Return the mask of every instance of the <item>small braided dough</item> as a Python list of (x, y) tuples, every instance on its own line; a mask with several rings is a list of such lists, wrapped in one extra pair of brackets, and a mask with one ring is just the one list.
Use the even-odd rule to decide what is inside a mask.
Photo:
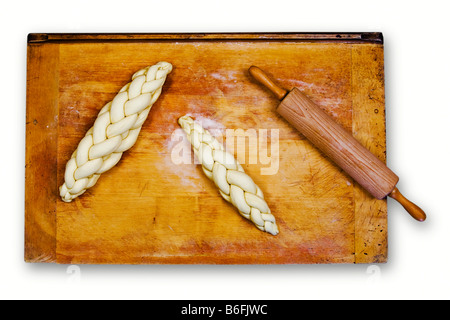
[(135, 144), (143, 123), (144, 123), (153, 104), (159, 97), (167, 75), (172, 69), (172, 64), (165, 62), (161, 62), (140, 70), (132, 76), (132, 81), (124, 86), (114, 98), (101, 109), (94, 124), (79, 143), (77, 148), (66, 165), (65, 174), (65, 183), (58, 188), (63, 201), (69, 202), (83, 193), (89, 188), (95, 185), (101, 174), (110, 169), (118, 163), (123, 153)]
[(188, 116), (186, 115), (178, 119), (178, 123), (186, 133), (194, 152), (201, 164), (204, 172), (209, 179), (213, 180), (223, 198), (234, 205), (242, 216), (252, 221), (258, 229), (265, 231), (273, 235), (277, 235), (279, 231), (275, 219), (270, 210), (266, 202), (262, 191), (245, 172), (234, 156), (224, 150), (224, 147), (206, 130), (202, 126), (195, 122)]

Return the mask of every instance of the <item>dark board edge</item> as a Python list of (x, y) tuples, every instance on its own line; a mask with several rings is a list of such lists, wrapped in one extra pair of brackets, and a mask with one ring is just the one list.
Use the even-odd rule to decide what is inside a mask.
[(53, 42), (105, 42), (152, 41), (276, 41), (331, 42), (374, 43), (383, 44), (383, 36), (381, 32), (365, 32), (361, 33), (353, 32), (344, 32), (340, 33), (328, 32), (321, 32), (317, 33), (309, 32), (304, 33), (288, 32), (280, 32), (282, 33), (271, 32), (267, 33), (260, 32), (256, 33), (32, 33), (28, 34), (27, 41), (30, 44), (34, 43)]

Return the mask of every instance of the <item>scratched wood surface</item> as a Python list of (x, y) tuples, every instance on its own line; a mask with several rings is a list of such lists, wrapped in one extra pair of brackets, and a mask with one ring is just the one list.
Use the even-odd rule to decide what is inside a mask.
[[(279, 101), (249, 77), (247, 70), (252, 64), (263, 68), (283, 87), (300, 89), (382, 160), (386, 157), (383, 44), (377, 36), (354, 38), (347, 36), (318, 38), (278, 34), (237, 36), (208, 34), (189, 37), (182, 35), (124, 38), (108, 41), (105, 35), (70, 37), (30, 36), (28, 44), (26, 143), (25, 228), (25, 260), (29, 262), (141, 264), (255, 264), (346, 263), (374, 263), (387, 261), (387, 200), (375, 200), (274, 112)], [(135, 71), (162, 60), (172, 63), (174, 68), (168, 77), (159, 100), (154, 105), (135, 145), (125, 153), (117, 166), (102, 175), (96, 185), (71, 203), (61, 202), (57, 189), (63, 182), (65, 164), (81, 139), (93, 123), (100, 109), (128, 82)], [(260, 231), (238, 214), (234, 207), (223, 200), (212, 182), (205, 176), (193, 157), (179, 159), (179, 150), (189, 146), (178, 129), (177, 118), (188, 113), (199, 121), (233, 151), (246, 171), (263, 190), (267, 202), (276, 218), (280, 232), (276, 237)], [(232, 129), (252, 137), (239, 140), (225, 135)]]

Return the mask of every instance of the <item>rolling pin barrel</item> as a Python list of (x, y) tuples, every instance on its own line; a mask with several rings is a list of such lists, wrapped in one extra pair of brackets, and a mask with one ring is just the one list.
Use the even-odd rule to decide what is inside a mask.
[(307, 97), (301, 93), (298, 89), (294, 88), (278, 106), (277, 112), (301, 133), (320, 150), (328, 157), (346, 172), (357, 182), (375, 197), (378, 199), (382, 199), (392, 192), (396, 185), (399, 179), (385, 164), (369, 151), (360, 144), (352, 135), (338, 124)]
[(417, 206), (405, 198), (396, 187), (399, 177), (393, 172), (379, 159), (355, 139), (352, 134), (339, 125), (318, 106), (296, 88), (289, 92), (279, 87), (259, 68), (252, 66), (249, 70), (250, 74), (259, 82), (272, 91), (281, 102), (277, 108), (277, 112), (328, 157), (340, 167), (358, 183), (376, 198), (381, 199), (390, 196), (400, 202), (415, 220), (423, 221), (426, 217), (425, 213)]

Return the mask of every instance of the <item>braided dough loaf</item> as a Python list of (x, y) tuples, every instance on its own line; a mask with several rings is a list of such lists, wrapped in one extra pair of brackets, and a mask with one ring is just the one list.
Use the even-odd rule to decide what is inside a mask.
[(213, 180), (223, 198), (234, 205), (242, 216), (252, 221), (258, 229), (265, 231), (273, 235), (277, 235), (279, 231), (276, 224), (275, 218), (272, 214), (264, 198), (262, 191), (244, 171), (242, 167), (230, 153), (226, 152), (221, 144), (206, 130), (202, 126), (195, 122), (188, 116), (186, 115), (178, 119), (178, 123), (186, 133), (188, 139), (192, 145), (195, 154), (201, 163), (203, 171), (209, 179)]
[(110, 169), (117, 164), (124, 152), (133, 146), (153, 104), (159, 97), (167, 75), (172, 69), (172, 64), (165, 62), (161, 62), (140, 70), (132, 76), (132, 81), (124, 86), (114, 98), (101, 109), (93, 126), (88, 131), (67, 163), (65, 171), (65, 182), (59, 189), (63, 201), (69, 202), (83, 193), (95, 184), (102, 173)]

